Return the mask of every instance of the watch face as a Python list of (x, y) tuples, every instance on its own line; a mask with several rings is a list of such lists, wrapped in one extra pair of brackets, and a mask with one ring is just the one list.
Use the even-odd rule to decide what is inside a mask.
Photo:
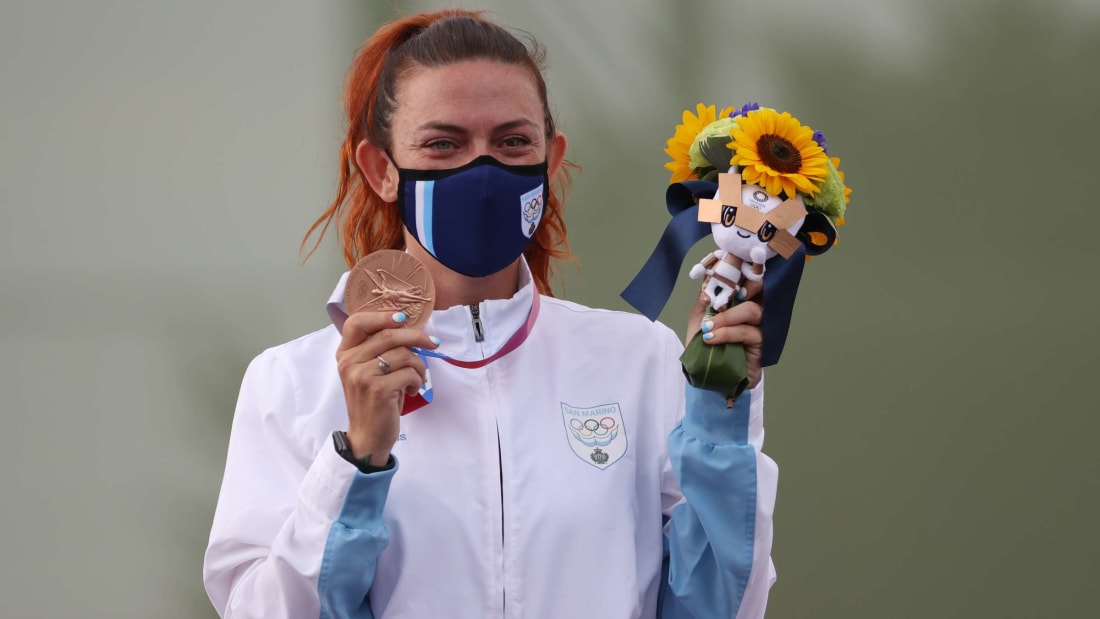
[(348, 457), (351, 455), (349, 446), (346, 439), (346, 433), (342, 431), (334, 431), (332, 436), (334, 444), (336, 450), (341, 456)]

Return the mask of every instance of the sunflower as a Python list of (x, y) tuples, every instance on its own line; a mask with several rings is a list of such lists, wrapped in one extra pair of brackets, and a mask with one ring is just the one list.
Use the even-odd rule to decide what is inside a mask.
[(671, 157), (671, 161), (664, 166), (672, 172), (670, 183), (675, 183), (691, 179), (697, 179), (698, 175), (693, 165), (689, 152), (697, 136), (720, 116), (725, 117), (734, 108), (725, 108), (719, 115), (714, 105), (707, 106), (699, 102), (696, 107), (696, 114), (692, 114), (690, 110), (684, 110), (682, 118), (682, 124), (678, 125), (673, 136), (667, 140), (665, 152)]
[(742, 175), (746, 183), (754, 183), (763, 187), (769, 194), (778, 195), (782, 192), (788, 197), (793, 197), (797, 191), (810, 196), (815, 195), (828, 173), (828, 158), (824, 151), (813, 139), (813, 129), (803, 125), (788, 112), (780, 114), (773, 109), (761, 108), (737, 120), (738, 128), (732, 131), (733, 141), (727, 146), (735, 152), (731, 164), (742, 166)]

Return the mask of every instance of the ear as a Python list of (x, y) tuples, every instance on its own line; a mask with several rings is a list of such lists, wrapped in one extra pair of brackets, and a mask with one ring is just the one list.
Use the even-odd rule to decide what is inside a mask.
[(565, 157), (567, 150), (567, 142), (565, 134), (560, 131), (556, 131), (555, 134), (548, 144), (547, 153), (548, 176), (552, 181), (558, 172)]
[(397, 198), (397, 192), (399, 176), (395, 165), (385, 151), (364, 140), (357, 145), (355, 152), (355, 161), (371, 188), (386, 202), (395, 202)]
[(813, 256), (822, 254), (832, 247), (837, 237), (837, 231), (831, 220), (822, 212), (810, 210), (807, 214), (803, 224), (795, 236), (802, 242), (808, 255)]

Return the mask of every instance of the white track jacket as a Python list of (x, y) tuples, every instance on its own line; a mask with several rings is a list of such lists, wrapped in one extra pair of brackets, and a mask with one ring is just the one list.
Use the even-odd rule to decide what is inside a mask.
[(480, 303), (484, 340), (475, 342), (471, 307), (461, 306), (435, 312), (423, 330), (443, 340), (438, 352), (466, 361), (489, 358), (526, 323), (534, 305), (539, 310), (527, 338), (518, 348), (483, 367), (468, 369), (430, 358), (429, 369), (434, 401), (402, 418), (394, 469), (365, 475), (337, 454), (330, 434), (347, 426), (346, 406), (335, 360), (343, 319), (343, 277), (328, 304), (335, 325), (263, 352), (247, 368), (233, 421), (225, 472), (204, 564), (205, 587), (217, 611), (225, 618), (596, 618), (762, 617), (774, 575), (770, 559), (777, 467), (762, 451), (763, 385), (745, 393), (728, 410), (724, 396), (686, 387), (678, 360), (682, 346), (673, 331), (637, 315), (594, 309), (537, 294), (526, 270), (522, 287), (513, 298)]

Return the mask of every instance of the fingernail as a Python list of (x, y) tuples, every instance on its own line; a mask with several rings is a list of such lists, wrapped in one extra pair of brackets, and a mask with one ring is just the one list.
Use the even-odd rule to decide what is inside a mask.
[(441, 344), (441, 340), (435, 336), (429, 336), (430, 341), (436, 346), (438, 346)]
[(744, 289), (739, 289), (736, 295), (736, 297), (739, 301), (743, 301), (745, 298), (745, 294)]
[(714, 333), (704, 333), (703, 338), (701, 338), (705, 341), (708, 341), (714, 338)]
[(702, 324), (702, 330), (704, 333), (708, 333), (714, 328), (714, 324), (712, 320), (708, 320)]
[(405, 313), (400, 310), (392, 315), (392, 321), (399, 323), (404, 323), (407, 321), (407, 317)]

